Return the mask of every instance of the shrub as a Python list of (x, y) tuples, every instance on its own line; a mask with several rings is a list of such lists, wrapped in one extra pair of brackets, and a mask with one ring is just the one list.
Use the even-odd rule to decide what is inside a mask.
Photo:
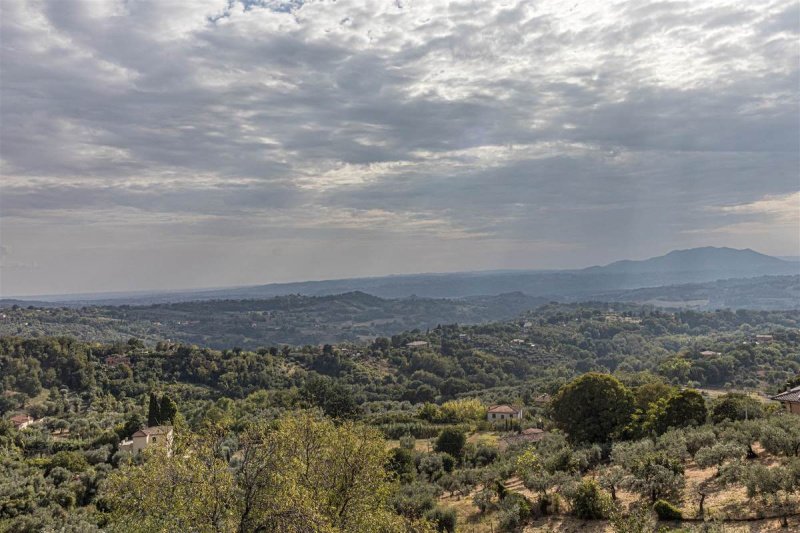
[(582, 519), (600, 519), (607, 518), (612, 505), (609, 495), (600, 488), (596, 481), (588, 479), (580, 483), (572, 498), (572, 506), (575, 516)]
[(435, 499), (438, 493), (437, 488), (433, 485), (422, 482), (412, 482), (412, 483), (401, 485), (399, 489), (391, 495), (389, 502), (397, 513), (408, 518), (415, 519), (419, 518), (434, 507), (435, 503)]
[(657, 500), (653, 506), (653, 508), (660, 520), (678, 520), (682, 519), (682, 514), (679, 509), (670, 503), (664, 500)]
[(518, 493), (510, 493), (502, 500), (498, 514), (499, 524), (502, 531), (514, 531), (519, 529), (528, 520), (531, 515), (532, 508), (530, 503), (525, 497)]
[(453, 509), (447, 509), (440, 507), (436, 507), (425, 514), (425, 518), (432, 522), (438, 533), (455, 533), (457, 520), (456, 514)]

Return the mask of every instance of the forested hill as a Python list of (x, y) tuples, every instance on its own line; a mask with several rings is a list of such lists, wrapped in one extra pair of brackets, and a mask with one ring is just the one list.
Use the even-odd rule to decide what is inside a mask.
[(0, 335), (45, 336), (66, 335), (85, 340), (110, 342), (135, 337), (151, 343), (166, 339), (218, 348), (235, 346), (253, 348), (273, 344), (300, 345), (352, 341), (417, 329), (426, 330), (444, 323), (476, 324), (514, 318), (524, 312), (546, 303), (545, 299), (515, 293), (455, 300), (419, 298), (384, 299), (359, 292), (338, 295), (314, 297), (293, 295), (257, 300), (223, 300), (188, 302), (142, 306), (96, 306), (80, 308), (43, 308), (14, 306), (0, 312)]
[[(83, 340), (116, 341), (135, 337), (151, 343), (166, 339), (218, 348), (234, 346), (253, 348), (271, 344), (315, 344), (357, 340), (396, 334), (408, 330), (427, 330), (439, 324), (478, 324), (515, 318), (546, 303), (548, 299), (529, 296), (519, 292), (457, 299), (418, 298), (386, 299), (357, 291), (338, 295), (320, 296), (289, 295), (264, 299), (232, 300), (211, 300), (132, 306), (95, 306), (63, 308), (13, 304), (0, 311), (0, 334), (30, 336), (69, 335)], [(768, 310), (797, 309), (800, 305), (800, 276), (768, 276), (759, 278), (726, 280), (704, 283), (605, 292), (591, 299), (596, 301), (619, 302), (621, 306), (642, 304), (665, 308), (689, 308), (697, 310), (739, 308)]]

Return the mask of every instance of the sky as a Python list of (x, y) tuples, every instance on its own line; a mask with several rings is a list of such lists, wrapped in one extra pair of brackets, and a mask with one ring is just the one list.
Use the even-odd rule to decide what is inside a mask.
[(796, 0), (732, 1), (433, 1), (115, 0), (0, 0), (0, 292), (2, 296), (225, 286), (401, 273), (516, 268), (573, 268), (709, 245), (749, 248), (777, 256), (800, 255), (800, 4)]

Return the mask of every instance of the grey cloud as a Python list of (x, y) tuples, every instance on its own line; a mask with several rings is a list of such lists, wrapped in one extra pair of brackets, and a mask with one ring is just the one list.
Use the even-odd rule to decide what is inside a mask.
[[(686, 2), (629, 2), (614, 5), (552, 2), (462, 2), (439, 8), (432, 4), (260, 2), (219, 0), (206, 3), (53, 1), (28, 4), (3, 1), (0, 152), (4, 180), (0, 203), (6, 227), (3, 238), (32, 261), (46, 256), (49, 232), (30, 229), (90, 220), (100, 229), (105, 210), (140, 213), (125, 233), (150, 243), (154, 224), (164, 224), (163, 236), (184, 236), (191, 247), (204, 248), (204, 238), (240, 238), (269, 247), (274, 240), (357, 242), (391, 234), (425, 235), (427, 246), (472, 236), (501, 249), (504, 240), (559, 243), (584, 250), (586, 264), (622, 234), (634, 249), (645, 240), (678, 246), (694, 243), (686, 236), (759, 216), (720, 211), (714, 207), (752, 203), (767, 195), (785, 195), (799, 190), (797, 4), (788, 0), (758, 8), (733, 0), (712, 6)], [(36, 282), (19, 277), (20, 291)], [(109, 221), (105, 235), (121, 231)], [(293, 255), (282, 254), (289, 272)], [(741, 246), (755, 245), (742, 235)]]

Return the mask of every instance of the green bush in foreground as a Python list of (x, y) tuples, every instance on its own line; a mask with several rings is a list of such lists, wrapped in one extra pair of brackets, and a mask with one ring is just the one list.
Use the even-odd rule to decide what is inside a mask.
[(670, 503), (664, 500), (658, 500), (654, 503), (653, 508), (660, 520), (678, 520), (682, 519), (682, 514), (679, 509)]
[(603, 519), (608, 517), (612, 505), (610, 496), (602, 490), (596, 481), (588, 479), (581, 482), (572, 498), (572, 506), (575, 516), (582, 519)]

